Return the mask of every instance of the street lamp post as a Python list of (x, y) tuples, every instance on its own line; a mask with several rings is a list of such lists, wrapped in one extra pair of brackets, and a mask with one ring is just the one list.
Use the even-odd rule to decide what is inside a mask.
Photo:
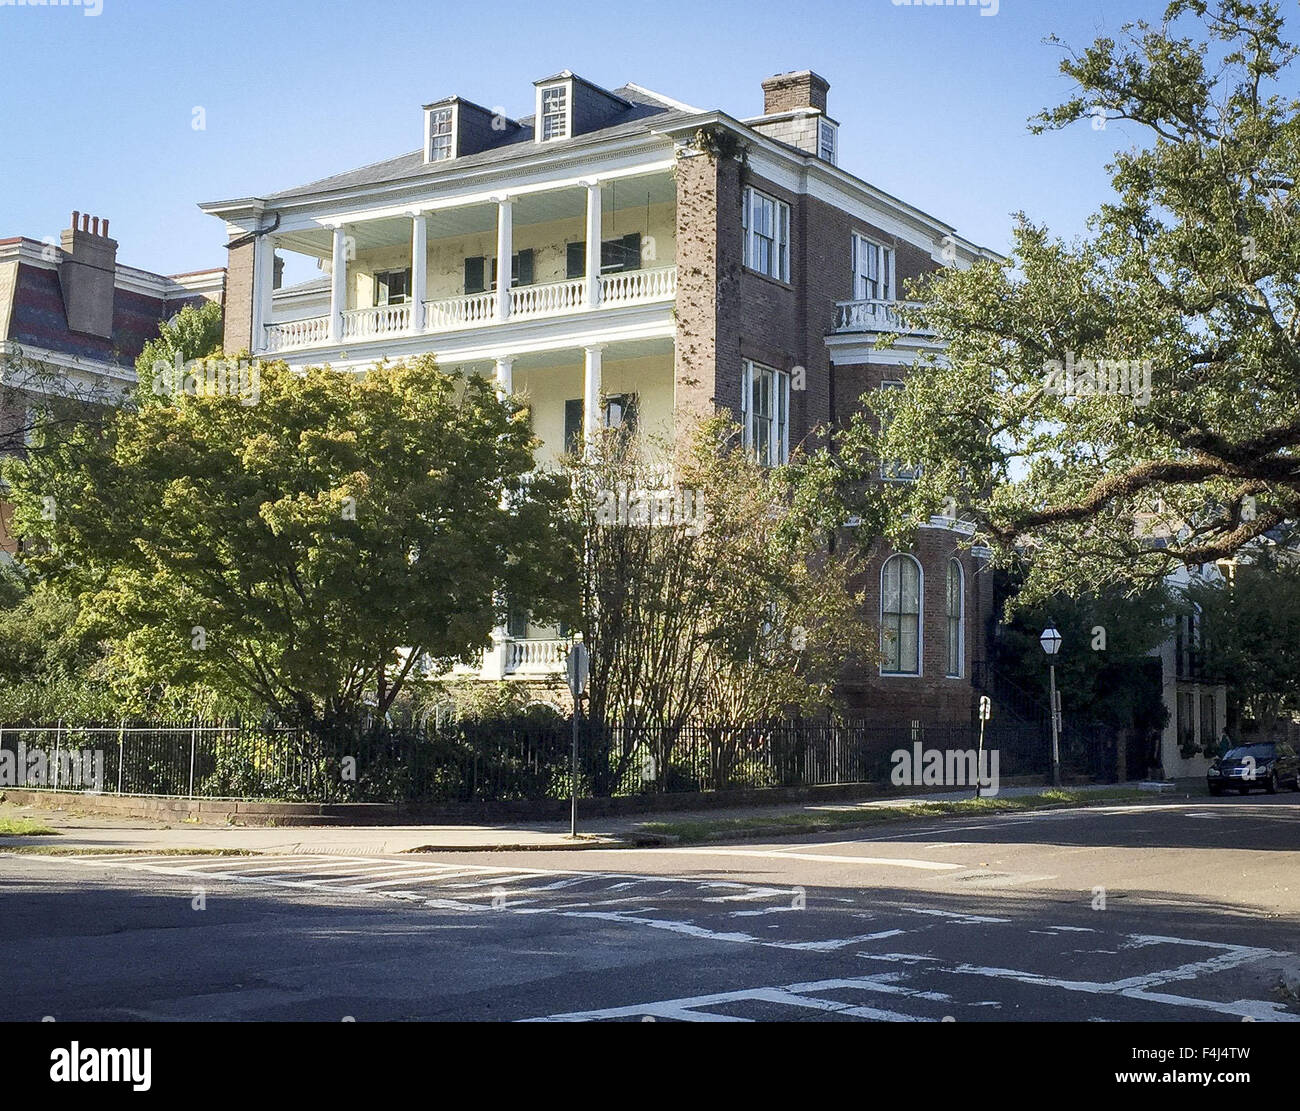
[(1044, 630), (1040, 637), (1040, 643), (1049, 660), (1050, 684), (1050, 703), (1052, 746), (1052, 766), (1053, 784), (1057, 787), (1061, 786), (1060, 756), (1059, 749), (1060, 715), (1059, 697), (1056, 688), (1054, 663), (1062, 641), (1061, 635), (1055, 627), (1054, 622), (1049, 621), (1048, 628)]

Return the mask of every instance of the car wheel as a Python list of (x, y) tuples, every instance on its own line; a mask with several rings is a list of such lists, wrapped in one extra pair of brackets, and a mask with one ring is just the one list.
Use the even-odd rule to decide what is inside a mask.
[(1244, 783), (1238, 786), (1238, 793), (1241, 795), (1248, 795), (1250, 791), (1250, 786)]
[(1297, 774), (1293, 781), (1292, 785), (1292, 789), (1300, 793), (1300, 772), (1297, 772)]
[[(1222, 786), (1216, 784), (1208, 786), (1209, 794), (1212, 796), (1221, 796), (1223, 792)], [(1300, 782), (1300, 778), (1298, 778), (1298, 782)]]
[(1272, 772), (1265, 783), (1265, 789), (1268, 794), (1276, 794), (1278, 791), (1278, 784), (1276, 772)]

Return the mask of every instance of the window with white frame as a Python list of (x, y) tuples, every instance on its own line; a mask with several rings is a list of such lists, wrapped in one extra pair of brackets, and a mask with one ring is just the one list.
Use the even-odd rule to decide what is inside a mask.
[(538, 132), (541, 142), (568, 137), (569, 131), (569, 105), (568, 88), (566, 84), (558, 84), (553, 86), (543, 87), (540, 91), (540, 102)]
[(894, 300), (894, 250), (856, 233), (852, 237), (853, 286), (853, 300)]
[(947, 673), (949, 677), (960, 678), (963, 673), (963, 640), (964, 586), (963, 571), (960, 561), (956, 558), (951, 558), (948, 563), (946, 591), (947, 649)]
[(818, 120), (818, 156), (828, 162), (835, 164), (837, 160), (837, 126), (826, 119)]
[(883, 655), (882, 674), (920, 675), (921, 611), (921, 572), (919, 563), (910, 556), (896, 555), (885, 561), (881, 573), (881, 646)]
[(432, 109), (429, 114), (429, 161), (433, 162), (450, 159), (454, 154), (454, 109), (450, 107)]
[(744, 231), (744, 266), (784, 282), (790, 281), (790, 210), (788, 205), (751, 187), (745, 189), (742, 223)]
[(741, 407), (742, 425), (745, 447), (760, 465), (769, 466), (787, 463), (789, 455), (789, 411), (790, 377), (788, 373), (746, 360), (743, 366)]

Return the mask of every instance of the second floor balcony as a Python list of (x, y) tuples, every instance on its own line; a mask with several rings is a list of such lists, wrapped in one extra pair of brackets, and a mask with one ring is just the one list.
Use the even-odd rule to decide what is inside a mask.
[(833, 330), (836, 334), (847, 333), (892, 332), (917, 335), (933, 335), (932, 330), (908, 325), (903, 318), (907, 310), (922, 307), (917, 302), (870, 299), (836, 302)]
[[(676, 295), (676, 191), (671, 174), (658, 170), (608, 179), (559, 182), (555, 187), (520, 185), (517, 192), (428, 202), (427, 207), (318, 218), (308, 226), (289, 226), (258, 240), (254, 262), (254, 355), (322, 349), (328, 359), (342, 352), (365, 356), (367, 344), (491, 328), (520, 321), (534, 321), (674, 302)], [(284, 288), (275, 288), (284, 251), (313, 257), (326, 276)]]
[[(337, 329), (339, 342), (371, 341), (410, 335), (429, 335), (480, 328), (503, 322), (562, 316), (602, 308), (611, 308), (674, 301), (676, 294), (676, 266), (665, 266), (600, 275), (594, 299), (584, 278), (512, 287), (504, 311), (495, 291), (426, 300), (418, 305), (411, 301), (342, 311)], [(328, 345), (332, 342), (330, 313), (265, 324), (263, 352), (269, 354)]]

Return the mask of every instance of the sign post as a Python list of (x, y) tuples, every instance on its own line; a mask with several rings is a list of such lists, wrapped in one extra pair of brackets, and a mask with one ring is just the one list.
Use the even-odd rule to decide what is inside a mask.
[(979, 704), (979, 716), (980, 724), (977, 763), (975, 799), (980, 799), (981, 793), (980, 770), (983, 766), (983, 757), (985, 729), (985, 723), (991, 718), (991, 700), (989, 696), (985, 695), (980, 697)]
[(582, 641), (575, 641), (569, 651), (566, 668), (568, 685), (573, 698), (573, 723), (571, 761), (571, 818), (570, 837), (576, 839), (578, 784), (578, 747), (580, 708), (581, 698), (586, 689), (589, 675), (589, 654)]

